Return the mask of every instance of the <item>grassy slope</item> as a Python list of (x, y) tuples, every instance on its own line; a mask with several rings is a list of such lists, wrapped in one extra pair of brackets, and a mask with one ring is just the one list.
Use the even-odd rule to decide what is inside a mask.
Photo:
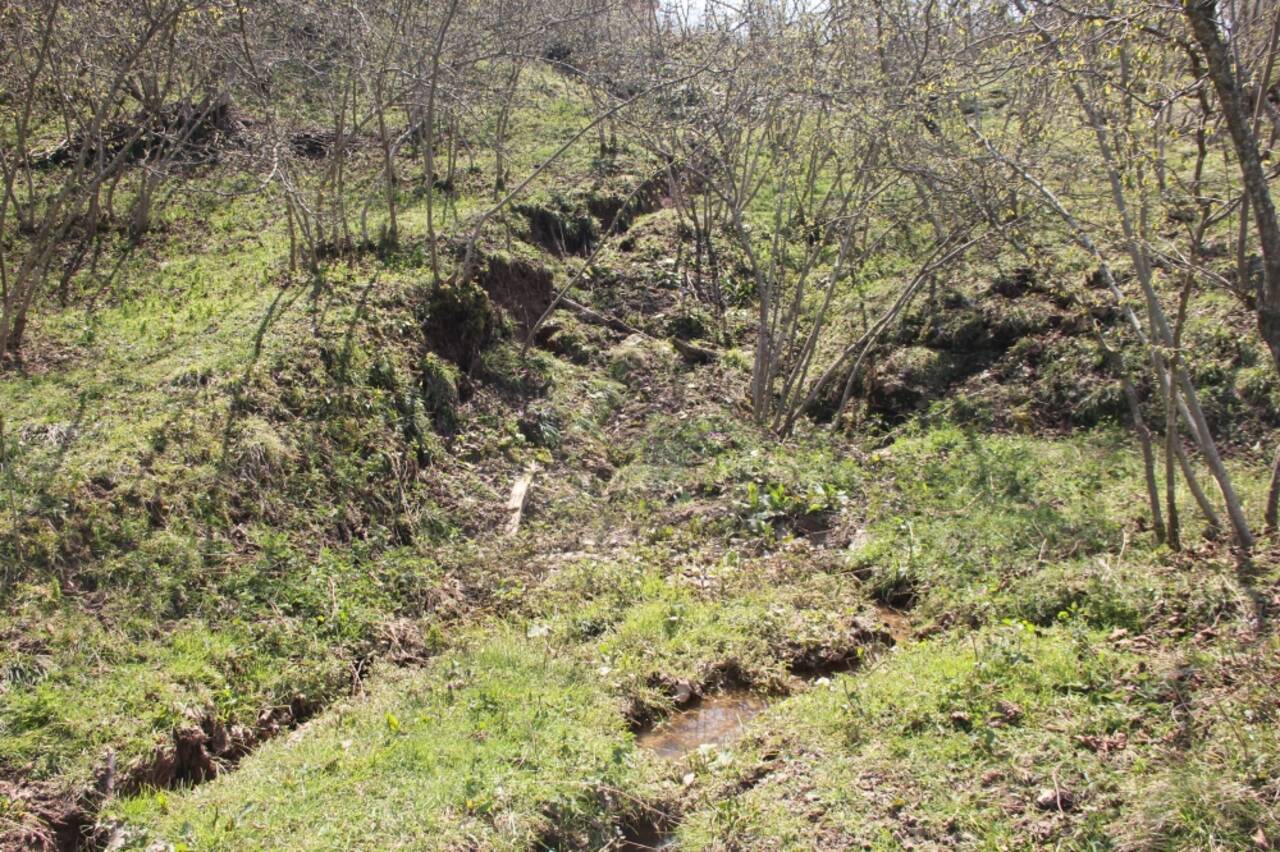
[(335, 709), (286, 738), (265, 746), (254, 757), (258, 770), (239, 777), (231, 800), (221, 786), (209, 785), (182, 797), (162, 792), (124, 803), (123, 815), (162, 820), (163, 832), (201, 848), (365, 848), (459, 846), (482, 837), (488, 843), (522, 849), (541, 837), (573, 831), (576, 822), (595, 813), (595, 791), (633, 787), (632, 753), (624, 746), (624, 725), (593, 673), (547, 654), (524, 636), (500, 628), (474, 645), (446, 655), (416, 673), (384, 671), (370, 693)]
[[(604, 509), (628, 545), (572, 555), (529, 596), (510, 630), (525, 638), (522, 655), (492, 655), (480, 666), (471, 650), (450, 651), (433, 667), (391, 678), (393, 700), (381, 691), (252, 756), (233, 774), (185, 794), (159, 793), (123, 803), (114, 812), (147, 837), (190, 838), (196, 846), (289, 848), (300, 812), (318, 839), (377, 818), (381, 775), (418, 778), (385, 794), (415, 815), (382, 821), (371, 844), (448, 848), (464, 841), (492, 848), (526, 848), (534, 837), (551, 845), (598, 846), (643, 803), (680, 819), (678, 838), (689, 848), (896, 846), (909, 841), (963, 846), (1067, 842), (1233, 846), (1276, 819), (1268, 797), (1274, 789), (1274, 639), (1251, 640), (1242, 622), (1253, 606), (1233, 567), (1206, 554), (1177, 561), (1133, 546), (1118, 558), (1122, 534), (1108, 519), (1134, 488), (1132, 461), (1105, 436), (1052, 441), (972, 436), (949, 426), (897, 441), (877, 462), (856, 466), (812, 445), (774, 453), (752, 444), (687, 447), (681, 441), (724, 425), (713, 416), (672, 440), (668, 423), (656, 423)], [(683, 679), (712, 688), (725, 674), (777, 697), (742, 741), (662, 766), (637, 750), (621, 722), (624, 711), (669, 708), (673, 685)], [(745, 485), (758, 470), (787, 483), (847, 490), (854, 505), (887, 505), (908, 496), (897, 486), (918, 472), (901, 515), (870, 524), (867, 544), (835, 553), (792, 540), (776, 550), (753, 532)], [(788, 675), (788, 663), (841, 637), (855, 650), (878, 621), (866, 594), (900, 576), (903, 566), (865, 555), (875, 549), (916, 551), (917, 636), (860, 670), (804, 682)], [(581, 714), (603, 707), (590, 724), (565, 711), (529, 721), (522, 711), (558, 679), (590, 686), (573, 707)], [(500, 696), (501, 712), (481, 698), (439, 722), (422, 692), (450, 687)], [(554, 804), (521, 797), (526, 771), (538, 773), (537, 789), (568, 799)], [(970, 560), (928, 531), (940, 514)], [(1036, 806), (1046, 789), (1066, 791), (1067, 813)], [(435, 789), (466, 779), (481, 805)], [(671, 444), (700, 454), (702, 464), (672, 466)], [(614, 749), (606, 771), (589, 751), (599, 735)], [(983, 464), (988, 484), (949, 489), (960, 477), (973, 484), (973, 464)], [(394, 745), (348, 764), (348, 753), (386, 740)], [(527, 765), (530, 741), (560, 759)], [(1052, 542), (1014, 535), (1031, 519)], [(388, 714), (421, 722), (401, 736)], [(423, 835), (422, 823), (442, 819), (438, 833)], [(468, 767), (441, 775), (441, 765)]]
[[(132, 846), (159, 838), (200, 848), (244, 848), (601, 846), (628, 824), (667, 814), (686, 848), (1029, 844), (1231, 846), (1279, 835), (1274, 638), (1251, 629), (1258, 606), (1275, 608), (1276, 576), (1266, 553), (1244, 578), (1217, 547), (1178, 556), (1150, 548), (1137, 525), (1142, 490), (1130, 441), (1116, 429), (1018, 435), (983, 427), (1002, 413), (952, 405), (862, 445), (816, 432), (777, 446), (744, 424), (737, 401), (745, 384), (743, 359), (689, 369), (663, 345), (640, 344), (565, 320), (576, 359), (537, 353), (526, 370), (504, 342), (487, 351), (455, 437), (420, 427), (425, 363), (414, 320), (424, 274), (413, 256), (337, 267), (317, 289), (283, 274), (284, 236), (263, 203), (244, 200), (190, 206), (124, 267), (120, 297), (102, 311), (44, 311), (38, 368), (0, 383), (10, 449), (7, 523), (22, 526), (14, 587), (0, 617), (5, 678), (0, 695), (0, 768), (19, 781), (77, 789), (92, 782), (111, 748), (120, 767), (147, 766), (176, 729), (315, 720), (260, 747), (216, 780), (189, 788), (126, 790), (104, 813)], [(665, 765), (637, 749), (626, 722), (668, 713), (682, 684), (705, 690), (740, 681), (776, 699), (740, 742)], [(603, 256), (616, 273), (592, 297), (619, 314), (638, 310), (631, 287), (644, 282), (654, 329), (679, 312), (659, 261), (673, 234), (668, 213), (638, 223), (638, 250)], [(1189, 334), (1228, 337), (1201, 380), (1217, 388), (1257, 365), (1237, 352), (1247, 320), (1234, 306), (1203, 296)], [(547, 105), (524, 115), (518, 151), (533, 163), (578, 114), (542, 77)], [(543, 465), (521, 535), (497, 541), (506, 487), (533, 460)], [(912, 604), (913, 637), (886, 654), (875, 599)], [(584, 148), (538, 191), (538, 200), (582, 191), (591, 158)], [(1255, 506), (1265, 470), (1240, 446), (1232, 465)], [(6, 786), (0, 825), (30, 825), (33, 805)], [(871, 663), (809, 680), (792, 674), (821, 660)], [(831, 529), (824, 547), (793, 534), (812, 520)], [(460, 213), (481, 205), (478, 186), (457, 203)], [(407, 232), (420, 225), (420, 203), (401, 217)], [(1070, 806), (1037, 806), (1047, 788)]]
[[(7, 678), (0, 696), (0, 767), (83, 785), (110, 745), (123, 767), (146, 753), (175, 726), (206, 715), (251, 723), (262, 708), (289, 705), (299, 694), (316, 707), (350, 687), (351, 669), (397, 609), (420, 607), (439, 587), (442, 560), (458, 527), (437, 504), (477, 485), (462, 465), (450, 465), (446, 483), (416, 476), (412, 519), (420, 547), (396, 550), (381, 493), (395, 487), (377, 447), (405, 453), (406, 415), (377, 367), (400, 368), (402, 385), (419, 370), (415, 318), (404, 302), (416, 298), (423, 275), (412, 251), (376, 272), (372, 261), (335, 265), (318, 285), (290, 278), (283, 224), (265, 197), (224, 198), (229, 179), (216, 167), (190, 181), (158, 232), (130, 254), (90, 309), (44, 310), (34, 331), (29, 369), (0, 383), (7, 447), (3, 529), (10, 593), (0, 621)], [(539, 144), (520, 147), (517, 163), (524, 168), (573, 128), (582, 108), (562, 95), (563, 82), (541, 77), (519, 130)], [(484, 455), (515, 423), (479, 423), (468, 435), (472, 454)], [(444, 457), (444, 443), (428, 429), (409, 450)], [(464, 197), (449, 222), (486, 203), (475, 193)], [(424, 205), (406, 201), (405, 229), (413, 229)], [(357, 492), (368, 499), (357, 510), (332, 495)], [(574, 155), (562, 166), (585, 174), (587, 166)]]

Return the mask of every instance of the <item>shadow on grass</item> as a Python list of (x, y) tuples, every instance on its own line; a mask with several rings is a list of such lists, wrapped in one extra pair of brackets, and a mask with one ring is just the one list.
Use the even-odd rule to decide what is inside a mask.
[(263, 315), (254, 337), (254, 344), (243, 374), (231, 389), (231, 401), (221, 444), (220, 455), (217, 468), (219, 475), (225, 474), (228, 458), (228, 454), (235, 426), (244, 410), (244, 393), (262, 353), (266, 336), (273, 325), (299, 298), (301, 290), (295, 289), (292, 296), (286, 300), (291, 288), (286, 285), (281, 287)]

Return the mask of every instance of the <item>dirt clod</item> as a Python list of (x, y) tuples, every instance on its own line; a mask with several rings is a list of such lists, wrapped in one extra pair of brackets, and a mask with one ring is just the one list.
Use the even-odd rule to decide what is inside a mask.
[(1038, 809), (1045, 811), (1067, 812), (1073, 809), (1075, 805), (1075, 796), (1068, 790), (1058, 787), (1041, 789), (1035, 799), (1035, 804)]

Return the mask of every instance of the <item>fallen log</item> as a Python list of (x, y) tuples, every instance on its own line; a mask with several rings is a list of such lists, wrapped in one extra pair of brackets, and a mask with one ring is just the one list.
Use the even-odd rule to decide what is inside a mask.
[(672, 338), (671, 343), (680, 355), (691, 363), (706, 364), (715, 362), (719, 354), (714, 350), (699, 346), (677, 338)]
[(559, 304), (588, 323), (604, 326), (616, 331), (648, 337), (651, 336), (616, 317), (592, 309), (567, 297), (562, 297)]
[[(654, 339), (656, 338), (616, 317), (593, 309), (566, 297), (562, 297), (560, 301), (561, 306), (573, 313), (581, 319), (591, 324), (604, 326), (616, 331), (638, 335), (645, 338)], [(718, 353), (714, 350), (699, 346), (673, 337), (670, 342), (679, 354), (692, 363), (706, 364), (715, 362), (718, 358)]]

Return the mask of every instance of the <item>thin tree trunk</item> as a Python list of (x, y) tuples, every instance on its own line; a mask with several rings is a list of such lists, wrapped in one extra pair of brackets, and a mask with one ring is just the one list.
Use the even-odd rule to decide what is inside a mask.
[(1142, 415), (1140, 403), (1136, 390), (1126, 374), (1119, 354), (1107, 346), (1100, 330), (1095, 327), (1095, 334), (1106, 360), (1118, 377), (1130, 414), (1134, 430), (1139, 440), (1144, 462), (1144, 477), (1149, 505), (1152, 512), (1152, 523), (1157, 543), (1163, 543), (1168, 536), (1162, 513), (1159, 491), (1156, 475), (1152, 436)]
[[(991, 154), (1006, 165), (1034, 188), (1069, 227), (1075, 242), (1091, 254), (1100, 264), (1099, 271), (1106, 286), (1137, 337), (1147, 349), (1156, 385), (1164, 399), (1175, 381), (1157, 347), (1150, 341), (1133, 309), (1127, 304), (1102, 253), (1084, 228), (1061, 203), (1051, 189), (1016, 162), (1000, 154), (989, 141), (971, 126), (971, 131)], [(1221, 527), (1220, 519), (1198, 483), (1180, 442), (1175, 442), (1175, 449), (1189, 487), (1211, 526), (1216, 529)], [(1185, 392), (1189, 387), (1190, 393), (1177, 399), (1177, 407), (1203, 450), (1203, 437), (1188, 401), (1195, 402), (1194, 388), (1188, 380), (1183, 387)], [(1217, 473), (1211, 457), (1206, 453), (1212, 471)], [(1231, 499), (1227, 497), (1228, 509), (1231, 512)], [(1233, 526), (1237, 521), (1237, 515), (1233, 514)], [(1198, 402), (1194, 410), (1199, 411)], [(1202, 412), (1199, 419), (1203, 422)]]
[(1280, 526), (1280, 518), (1277, 517), (1280, 504), (1280, 449), (1278, 449), (1273, 463), (1272, 476), (1267, 498), (1265, 513), (1265, 521), (1267, 532), (1275, 533)]
[[(1203, 50), (1237, 156), (1263, 257), (1264, 274), (1257, 293), (1257, 318), (1260, 334), (1272, 353), (1275, 366), (1280, 372), (1280, 225), (1263, 168), (1256, 135), (1256, 124), (1252, 121), (1248, 103), (1232, 68), (1232, 62), (1218, 28), (1216, 0), (1184, 0), (1183, 9), (1197, 41)], [(1265, 511), (1268, 527), (1274, 527), (1280, 493), (1280, 466), (1276, 466)], [(1275, 42), (1276, 27), (1273, 27), (1271, 42)], [(1245, 225), (1242, 212), (1242, 232)], [(1241, 279), (1241, 287), (1248, 283)]]
[(459, 0), (451, 0), (439, 29), (432, 49), (430, 77), (424, 126), (426, 137), (425, 145), (426, 169), (426, 202), (427, 232), (432, 273), (433, 288), (438, 288), (441, 282), (438, 250), (434, 216), (435, 151), (436, 137), (435, 132), (436, 104), (439, 79), (441, 56), (448, 31), (459, 5)]

